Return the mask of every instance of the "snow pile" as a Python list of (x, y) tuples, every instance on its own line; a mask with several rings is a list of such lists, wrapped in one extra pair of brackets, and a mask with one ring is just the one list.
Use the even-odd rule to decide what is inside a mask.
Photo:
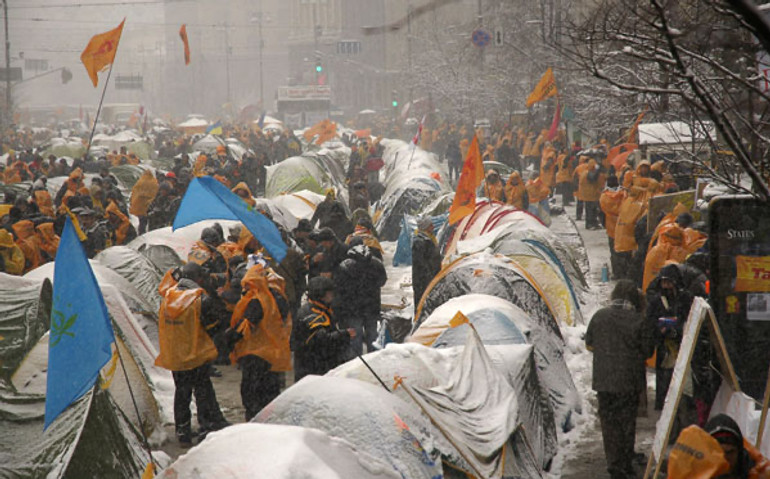
[(221, 478), (244, 479), (256, 477), (275, 479), (347, 479), (351, 478), (366, 479), (397, 479), (401, 477), (387, 465), (344, 440), (330, 436), (320, 430), (291, 426), (246, 423), (233, 426), (208, 435), (206, 440), (181, 457), (157, 477), (166, 479), (187, 478)]

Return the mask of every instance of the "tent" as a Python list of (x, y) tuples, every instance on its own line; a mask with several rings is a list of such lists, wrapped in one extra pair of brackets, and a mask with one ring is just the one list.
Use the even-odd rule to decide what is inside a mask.
[[(516, 271), (496, 268), (493, 264), (482, 270), (478, 282), (473, 281), (463, 282), (462, 273), (457, 280), (461, 287), (449, 293), (449, 289), (442, 290), (443, 294), (452, 294), (441, 305), (431, 310), (431, 314), (415, 329), (407, 341), (439, 347), (455, 346), (462, 341), (451, 337), (462, 333), (463, 329), (446, 330), (450, 321), (459, 310), (473, 322), (474, 315), (483, 319), (484, 326), (479, 331), (485, 342), (509, 341), (514, 344), (523, 338), (535, 347), (535, 359), (543, 385), (548, 391), (558, 426), (565, 431), (571, 429), (571, 414), (581, 410), (580, 398), (564, 358), (565, 343), (553, 318), (538, 314), (539, 306), (534, 294), (524, 292), (521, 279), (515, 281)], [(489, 291), (501, 291), (501, 287), (506, 287), (512, 301), (502, 296), (493, 297)], [(482, 277), (489, 274), (504, 278), (510, 282), (499, 283), (487, 281)], [(478, 290), (483, 294), (475, 294), (463, 288), (474, 283), (478, 286), (489, 286)], [(463, 271), (473, 273), (478, 263)], [(485, 262), (491, 263), (494, 257), (488, 257)], [(487, 329), (491, 333), (485, 336)], [(447, 281), (452, 282), (451, 276)]]
[(430, 424), (416, 407), (387, 392), (383, 388), (355, 380), (336, 377), (311, 376), (307, 376), (277, 397), (254, 418), (251, 422), (300, 426), (318, 429), (333, 437), (345, 440), (355, 447), (387, 464), (403, 478), (418, 479), (431, 479), (443, 476), (439, 452), (430, 433)]
[[(128, 398), (125, 392), (125, 381), (118, 372), (108, 390), (92, 390), (72, 405), (43, 434), (48, 337), (45, 332), (49, 324), (52, 288), (49, 280), (36, 280), (0, 274), (0, 303), (2, 307), (0, 328), (0, 407), (0, 477), (41, 477), (56, 478), (109, 477), (138, 478), (149, 459), (141, 445), (136, 427), (139, 423), (133, 408), (127, 410)], [(131, 353), (122, 346), (131, 384), (139, 386), (144, 382)], [(140, 408), (155, 401), (151, 392), (136, 386)], [(113, 399), (114, 395), (121, 397), (122, 407)], [(154, 425), (159, 425), (156, 412)]]
[[(417, 228), (419, 217), (405, 214), (402, 219), (401, 228), (398, 238), (395, 252), (392, 262), (393, 266), (405, 265), (408, 266), (412, 265), (412, 244)], [(429, 216), (434, 227), (434, 231), (440, 231), (446, 225), (448, 218), (448, 213), (435, 216)]]
[(318, 204), (323, 201), (325, 196), (308, 190), (302, 190), (296, 192), (283, 194), (275, 196), (271, 199), (274, 204), (281, 208), (290, 212), (297, 221), (304, 219), (311, 219)]
[(299, 192), (303, 190), (308, 190), (317, 194), (325, 194), (325, 189), (334, 188), (338, 193), (347, 192), (345, 168), (351, 151), (347, 148), (343, 148), (331, 150), (326, 148), (316, 151), (304, 153), (300, 156), (290, 157), (277, 164), (267, 167), (265, 197), (272, 198), (282, 194)]
[[(507, 413), (515, 414), (526, 432), (516, 429), (511, 440), (515, 444), (526, 441), (530, 444), (533, 457), (529, 456), (530, 448), (513, 446), (514, 453), (506, 457), (508, 471), (517, 470), (517, 477), (540, 477), (543, 470), (547, 468), (556, 452), (557, 441), (553, 412), (546, 392), (541, 385), (536, 369), (532, 345), (521, 344), (489, 345), (484, 346), (496, 371), (490, 373), (477, 355), (466, 357), (464, 347), (430, 348), (417, 344), (389, 344), (386, 349), (367, 354), (364, 358), (368, 365), (382, 378), (403, 377), (412, 388), (424, 389), (450, 384), (457, 378), (458, 384), (468, 384), (471, 380), (483, 395), (496, 388), (495, 381), (503, 381), (516, 392), (516, 409)], [(361, 360), (355, 359), (329, 372), (327, 376), (345, 377), (368, 382), (377, 386), (377, 380)], [(454, 468), (467, 467), (450, 444), (447, 449), (442, 451), (442, 457)], [(393, 392), (407, 402), (413, 402), (405, 390), (399, 387)], [(488, 412), (486, 408), (494, 408), (501, 405), (489, 400), (478, 410)], [(467, 428), (475, 434), (483, 435), (481, 423)], [(452, 411), (462, 411), (473, 408), (468, 399), (464, 409), (462, 404)], [(464, 369), (468, 375), (455, 378), (454, 374)], [(439, 436), (441, 431), (435, 430), (434, 435)]]
[(66, 156), (73, 158), (80, 158), (87, 151), (82, 139), (77, 137), (61, 138), (56, 138), (52, 138), (49, 143), (43, 145), (41, 148), (43, 148), (41, 155), (46, 158), (50, 155), (54, 155), (58, 158)]
[(474, 213), (463, 218), (457, 225), (445, 248), (445, 255), (465, 254), (483, 251), (490, 247), (495, 252), (502, 252), (506, 242), (513, 240), (534, 240), (546, 246), (566, 269), (575, 284), (585, 285), (584, 271), (588, 271), (588, 261), (586, 253), (574, 224), (569, 219), (563, 219), (566, 215), (554, 216), (551, 227), (547, 227), (536, 217), (528, 212), (517, 209), (513, 206), (483, 200), (477, 203)]
[(172, 227), (166, 227), (153, 230), (139, 236), (127, 245), (128, 247), (136, 250), (140, 250), (144, 244), (146, 247), (160, 245), (166, 246), (175, 252), (181, 260), (186, 261), (190, 250), (193, 244), (200, 239), (202, 231), (207, 227), (211, 227), (215, 223), (219, 223), (223, 228), (226, 235), (228, 229), (237, 226), (241, 226), (240, 222), (232, 220), (206, 220), (172, 231)]
[(133, 153), (142, 160), (149, 160), (155, 157), (155, 153), (154, 146), (148, 142), (134, 130), (125, 130), (112, 135), (107, 135), (103, 133), (96, 134), (93, 139), (92, 145), (98, 147), (103, 147), (109, 151), (118, 150), (122, 147), (125, 147), (129, 153)]
[(414, 148), (400, 140), (384, 140), (380, 143), (386, 147), (383, 155), (384, 165), (385, 190), (377, 207), (379, 215), (376, 225), (380, 238), (386, 241), (394, 241), (398, 238), (404, 214), (413, 215), (421, 214), (424, 208), (436, 198), (450, 192), (450, 187), (445, 181), (435, 178), (436, 173), (441, 178), (448, 178), (445, 166), (439, 162), (437, 156), (418, 148)]
[(249, 479), (256, 476), (274, 479), (294, 479), (300, 477), (304, 479), (397, 479), (401, 477), (387, 465), (343, 440), (332, 437), (319, 430), (293, 426), (246, 423), (232, 426), (208, 435), (204, 442), (187, 452), (159, 474), (158, 478), (174, 479), (182, 477)]
[(158, 292), (158, 287), (165, 271), (158, 268), (151, 260), (141, 253), (126, 246), (113, 246), (99, 253), (95, 258), (99, 263), (112, 270), (130, 282), (137, 291), (152, 307), (154, 311), (159, 311), (161, 301)]

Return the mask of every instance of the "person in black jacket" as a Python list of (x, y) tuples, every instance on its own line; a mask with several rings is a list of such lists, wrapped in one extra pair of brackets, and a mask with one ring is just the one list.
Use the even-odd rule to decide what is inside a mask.
[(353, 225), (346, 213), (343, 204), (337, 199), (334, 190), (330, 188), (325, 198), (317, 207), (310, 221), (314, 228), (318, 222), (319, 230), (327, 227), (332, 229), (338, 238), (344, 239), (353, 232)]
[(585, 336), (586, 348), (593, 353), (593, 388), (597, 393), (599, 415), (608, 470), (612, 479), (622, 479), (636, 477), (633, 468), (636, 416), (641, 392), (646, 390), (645, 361), (653, 353), (653, 332), (651, 326), (644, 318), (641, 296), (635, 284), (629, 280), (620, 280), (612, 291), (610, 305), (596, 312), (588, 326)]
[(328, 278), (321, 276), (310, 279), (308, 287), (308, 300), (298, 312), (299, 321), (295, 325), (292, 335), (292, 348), (294, 356), (295, 383), (308, 374), (322, 375), (340, 364), (344, 361), (351, 339), (357, 335), (355, 329), (340, 330), (331, 306), (334, 299), (334, 282)]
[(367, 345), (367, 352), (373, 351), (373, 344), (377, 336), (377, 325), (380, 318), (380, 289), (385, 285), (387, 278), (385, 269), (381, 261), (374, 256), (371, 249), (365, 245), (361, 244), (348, 249), (347, 257), (340, 265), (338, 272), (334, 279), (336, 288), (335, 311), (340, 323), (343, 327), (356, 329), (356, 334), (350, 345), (350, 358), (363, 354), (363, 344)]
[(683, 278), (678, 265), (670, 264), (661, 269), (656, 279), (651, 284), (655, 283), (655, 288), (650, 287), (647, 291), (647, 320), (654, 327), (656, 340), (656, 388), (655, 409), (661, 411), (672, 375), (685, 325), (693, 299), (692, 295), (684, 289)]
[(418, 305), (427, 287), (435, 276), (441, 269), (441, 256), (436, 239), (433, 233), (434, 229), (434, 225), (430, 219), (426, 217), (418, 221), (418, 230), (413, 239), (412, 246), (412, 284), (414, 295), (414, 301), (415, 307)]

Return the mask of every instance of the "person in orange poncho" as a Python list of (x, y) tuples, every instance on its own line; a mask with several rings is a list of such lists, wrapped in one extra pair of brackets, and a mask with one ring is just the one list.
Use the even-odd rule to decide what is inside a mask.
[(33, 222), (29, 220), (17, 221), (13, 226), (13, 231), (17, 238), (16, 243), (25, 255), (25, 273), (43, 264), (43, 257), (41, 253), (39, 238), (37, 237), (35, 227)]
[(684, 230), (676, 223), (672, 223), (661, 228), (658, 238), (657, 244), (648, 251), (645, 261), (642, 287), (645, 292), (650, 283), (658, 274), (663, 267), (669, 262), (681, 263), (687, 258), (687, 251), (683, 248)]
[(730, 469), (718, 478), (733, 479), (770, 479), (770, 462), (752, 445), (744, 438), (738, 424), (729, 416), (725, 414), (717, 414), (707, 422), (704, 428), (720, 445)]
[(621, 203), (626, 195), (625, 190), (619, 188), (619, 183), (617, 177), (610, 175), (607, 179), (606, 186), (600, 197), (599, 204), (601, 209), (605, 215), (605, 225), (608, 238), (610, 253), (610, 260), (613, 277), (620, 277), (620, 265), (614, 244), (616, 227)]
[(548, 203), (548, 199), (550, 195), (550, 189), (544, 185), (538, 173), (535, 171), (525, 185), (529, 201), (529, 211), (536, 216), (548, 227), (551, 221), (550, 216), (550, 207)]
[(245, 203), (252, 207), (256, 206), (256, 200), (254, 199), (251, 191), (245, 182), (239, 182), (232, 190), (232, 192), (239, 196)]
[(552, 191), (556, 183), (557, 156), (557, 152), (550, 142), (546, 142), (541, 155), (540, 172), (540, 176), (544, 184)]
[(128, 217), (120, 210), (114, 201), (111, 201), (105, 211), (105, 215), (108, 221), (111, 233), (112, 245), (118, 246), (127, 244), (137, 237), (137, 232), (130, 222)]
[(581, 221), (583, 217), (584, 205), (582, 194), (579, 188), (579, 179), (583, 172), (588, 169), (588, 162), (590, 158), (587, 156), (580, 156), (578, 159), (578, 165), (572, 170), (572, 180), (575, 188), (576, 210), (576, 221)]
[(50, 261), (54, 260), (59, 246), (60, 238), (55, 232), (53, 222), (48, 222), (40, 224), (36, 228), (40, 244), (40, 248)]
[(574, 199), (573, 194), (574, 190), (572, 181), (573, 171), (572, 158), (564, 150), (558, 157), (556, 161), (557, 171), (555, 177), (555, 184), (556, 192), (562, 195), (562, 206), (565, 208), (573, 203)]
[(519, 172), (514, 170), (509, 177), (505, 187), (506, 204), (512, 205), (521, 210), (528, 210), (529, 206), (529, 199), (526, 187)]
[(598, 215), (599, 211), (599, 202), (606, 178), (606, 175), (601, 171), (600, 167), (595, 160), (591, 159), (587, 164), (587, 168), (581, 172), (578, 182), (578, 190), (585, 207), (585, 228), (590, 230), (601, 228)]
[(55, 196), (54, 203), (58, 209), (63, 203), (66, 207), (68, 199), (77, 195), (79, 189), (83, 187), (83, 182), (84, 176), (82, 170), (78, 167), (71, 172), (68, 178), (64, 183)]
[(129, 208), (129, 213), (139, 218), (139, 228), (138, 233), (142, 234), (147, 231), (148, 221), (147, 215), (151, 204), (157, 195), (159, 188), (159, 184), (157, 179), (150, 170), (145, 170), (140, 177), (132, 189)]
[(491, 169), (487, 171), (484, 183), (483, 190), (486, 197), (493, 201), (505, 202), (504, 188), (503, 184), (497, 171)]
[[(288, 302), (281, 286), (282, 279), (275, 274), (261, 257), (249, 257), (248, 270), (241, 281), (243, 293), (233, 312), (229, 328), (225, 334), (228, 343), (234, 345), (232, 357), (238, 364), (242, 372), (241, 397), (245, 412), (245, 418), (248, 422), (264, 407), (280, 394), (281, 383), (278, 373), (291, 370), (291, 352), (289, 343), (292, 325)], [(275, 280), (269, 281), (271, 274)]]

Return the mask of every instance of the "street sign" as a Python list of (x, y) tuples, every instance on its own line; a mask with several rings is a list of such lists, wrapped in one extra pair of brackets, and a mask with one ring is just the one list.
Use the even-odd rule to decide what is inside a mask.
[(0, 81), (22, 81), (22, 67), (13, 67), (9, 69), (4, 68), (0, 68)]
[(482, 29), (476, 29), (472, 34), (472, 41), (475, 46), (480, 47), (484, 47), (488, 45), (491, 41), (491, 37), (489, 33)]
[(115, 88), (119, 90), (143, 90), (143, 75), (117, 75), (115, 82)]
[(503, 46), (504, 42), (504, 34), (502, 29), (500, 28), (496, 28), (494, 34), (494, 45), (500, 47), (498, 46)]

